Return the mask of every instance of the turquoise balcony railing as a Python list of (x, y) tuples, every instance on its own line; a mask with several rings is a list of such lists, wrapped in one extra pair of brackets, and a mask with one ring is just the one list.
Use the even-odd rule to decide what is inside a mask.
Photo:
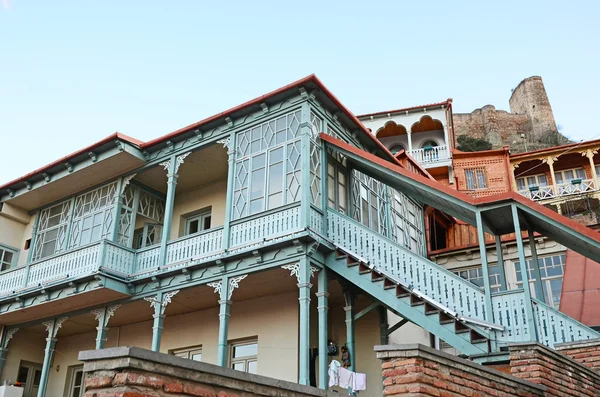
[(166, 262), (162, 267), (159, 262), (160, 246), (156, 245), (136, 251), (106, 240), (93, 243), (31, 263), (29, 266), (23, 266), (0, 273), (0, 299), (22, 293), (98, 274), (103, 274), (119, 278), (125, 281), (140, 279), (179, 267), (184, 267), (191, 263), (219, 255), (226, 255), (230, 252), (236, 252), (243, 249), (301, 231), (303, 227), (300, 222), (300, 203), (290, 205), (264, 212), (232, 222), (228, 252), (223, 249), (223, 227), (217, 227), (170, 241), (167, 243)]

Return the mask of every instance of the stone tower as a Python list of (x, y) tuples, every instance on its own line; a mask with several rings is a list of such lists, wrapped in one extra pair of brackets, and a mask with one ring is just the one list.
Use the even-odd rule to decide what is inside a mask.
[(521, 81), (513, 91), (509, 101), (510, 109), (513, 114), (527, 115), (531, 125), (531, 141), (536, 142), (544, 141), (544, 137), (549, 136), (558, 136), (558, 131), (548, 97), (541, 77), (537, 76), (532, 76)]

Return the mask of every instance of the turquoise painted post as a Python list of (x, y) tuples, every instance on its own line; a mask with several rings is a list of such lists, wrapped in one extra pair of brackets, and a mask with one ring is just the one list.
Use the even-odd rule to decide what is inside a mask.
[(318, 273), (318, 291), (316, 295), (318, 299), (318, 325), (319, 329), (318, 340), (318, 354), (319, 372), (318, 376), (319, 388), (326, 390), (328, 387), (328, 353), (327, 349), (328, 339), (328, 299), (329, 295), (328, 290), (328, 281), (327, 270), (324, 266)]
[(518, 209), (514, 203), (511, 208), (518, 252), (519, 262), (523, 284), (523, 289), (525, 297), (525, 302), (524, 302), (526, 314), (526, 320), (528, 328), (530, 331), (530, 335), (525, 337), (524, 341), (530, 340), (534, 341), (538, 340), (533, 311), (533, 306), (531, 298), (531, 291), (529, 285), (529, 279), (523, 241), (518, 213)]
[(220, 306), (219, 319), (218, 351), (217, 365), (224, 367), (228, 366), (227, 365), (228, 337), (228, 329), (231, 305), (229, 279), (227, 276), (223, 276), (221, 281), (220, 298), (218, 302)]
[(299, 295), (299, 353), (299, 383), (305, 385), (310, 385), (309, 367), (310, 363), (310, 291), (311, 287), (310, 280), (310, 263), (308, 257), (304, 256), (299, 261), (298, 281)]
[[(139, 208), (140, 194), (140, 188), (132, 186), (129, 188), (134, 189), (134, 194), (132, 207), (131, 211), (132, 211), (131, 215), (129, 235), (128, 236), (128, 247), (133, 247), (134, 239), (135, 228), (137, 213)], [(133, 273), (135, 273), (135, 263), (134, 265)]]
[(344, 293), (345, 302), (346, 306), (344, 308), (345, 313), (346, 333), (346, 346), (350, 355), (350, 366), (348, 369), (351, 371), (355, 371), (355, 345), (354, 316), (355, 294), (347, 289)]
[[(492, 306), (492, 301), (489, 274), (485, 236), (482, 219), (482, 214), (480, 210), (476, 210), (476, 222), (480, 255), (481, 261), (484, 286), (485, 300), (485, 319), (490, 322), (494, 322)], [(491, 346), (491, 351), (496, 351), (495, 346), (496, 342), (492, 339), (490, 340)]]
[(65, 251), (69, 249), (71, 232), (73, 224), (73, 220), (75, 212), (75, 196), (70, 199), (69, 212), (66, 229), (64, 242), (65, 246), (62, 248), (64, 252)]
[(385, 307), (381, 306), (379, 307), (380, 327), (380, 343), (383, 345), (387, 345), (389, 337), (388, 336), (388, 331), (389, 327), (388, 320), (387, 310)]
[(546, 302), (545, 295), (543, 289), (542, 281), (538, 258), (537, 254), (537, 250), (534, 236), (534, 232), (530, 227), (528, 230), (528, 239), (530, 247), (531, 253), (531, 257), (533, 276), (535, 278), (534, 285), (535, 296), (537, 300), (547, 303), (552, 304), (552, 302)]
[(110, 241), (118, 242), (118, 237), (119, 221), (122, 205), (122, 190), (124, 190), (124, 178), (122, 177), (118, 179), (115, 194), (114, 201), (113, 216), (113, 225), (110, 237), (109, 236)]
[(62, 323), (68, 318), (64, 317), (59, 319), (54, 319), (43, 323), (45, 326), (48, 334), (42, 368), (37, 397), (45, 397), (52, 359), (58, 339), (56, 338), (58, 331), (62, 325)]
[(320, 145), (321, 143), (321, 189), (322, 193), (321, 198), (321, 206), (323, 211), (322, 232), (323, 236), (327, 236), (327, 227), (328, 223), (327, 221), (328, 199), (328, 159), (326, 146), (324, 141), (321, 140)]
[(310, 116), (310, 108), (308, 103), (304, 102), (302, 105), (300, 130), (301, 140), (301, 205), (301, 218), (300, 225), (304, 228), (308, 228), (310, 224), (310, 207), (311, 203), (310, 180), (310, 137), (311, 133)]
[(386, 231), (387, 229), (386, 237), (393, 239), (392, 226), (391, 218), (392, 214), (391, 208), (393, 196), (392, 197), (391, 189), (389, 186), (385, 185), (385, 211)]
[(495, 236), (496, 250), (497, 262), (499, 269), (500, 275), (499, 273), (499, 278), (500, 286), (501, 290), (507, 290), (506, 277), (505, 267), (504, 262), (501, 241), (501, 236), (497, 235)]
[(153, 330), (151, 350), (156, 352), (160, 352), (160, 348), (162, 333), (164, 326), (164, 319), (165, 317), (164, 312), (162, 309), (162, 305), (164, 297), (162, 292), (159, 292), (156, 296), (152, 302), (153, 310), (154, 308), (153, 322), (152, 332)]
[(235, 133), (231, 133), (229, 138), (228, 138), (223, 141), (223, 145), (228, 148), (228, 170), (225, 215), (223, 226), (223, 236), (222, 247), (225, 251), (230, 247), (230, 223), (232, 218), (233, 206), (233, 196), (235, 176), (235, 169), (236, 141), (237, 141)]
[(165, 211), (163, 221), (163, 225), (161, 237), (159, 259), (159, 266), (164, 266), (166, 263), (166, 253), (167, 243), (170, 237), (173, 210), (175, 194), (178, 176), (176, 169), (176, 156), (174, 155), (170, 157), (170, 158), (166, 166), (168, 179), (167, 184), (167, 189), (165, 205)]
[(107, 329), (105, 325), (106, 318), (107, 314), (107, 308), (103, 307), (102, 309), (92, 311), (92, 313), (96, 315), (96, 318), (98, 322), (96, 342), (95, 350), (103, 349), (105, 345), (107, 338)]
[[(34, 253), (37, 236), (37, 231), (39, 223), (40, 214), (40, 210), (36, 211), (35, 216), (34, 223), (32, 227), (32, 231), (30, 245), (27, 258), (26, 261), (27, 264), (31, 263), (33, 256)], [(27, 273), (29, 269), (29, 267), (28, 266)]]

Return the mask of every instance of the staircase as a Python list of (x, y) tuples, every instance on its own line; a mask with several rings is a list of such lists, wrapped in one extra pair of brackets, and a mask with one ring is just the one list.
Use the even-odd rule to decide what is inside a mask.
[[(535, 331), (523, 329), (524, 302), (513, 303), (508, 310), (497, 299), (492, 299), (492, 313), (486, 313), (486, 295), (477, 286), (370, 229), (341, 213), (327, 209), (327, 236), (336, 249), (327, 255), (326, 264), (330, 269), (358, 287), (392, 311), (425, 329), (467, 355), (474, 356), (486, 355), (499, 350), (498, 344), (535, 339)], [(562, 321), (579, 330), (566, 336), (564, 341), (585, 339), (600, 337), (598, 333), (547, 306), (546, 311), (550, 310), (561, 317)], [(520, 291), (509, 291), (507, 295), (516, 302)], [(538, 338), (540, 342), (552, 346), (543, 338)]]

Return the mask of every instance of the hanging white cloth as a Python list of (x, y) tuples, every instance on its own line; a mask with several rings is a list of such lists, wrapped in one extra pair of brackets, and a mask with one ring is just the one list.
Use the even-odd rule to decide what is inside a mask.
[(329, 384), (328, 382), (329, 387), (335, 386), (339, 384), (339, 370), (341, 366), (340, 362), (336, 360), (332, 360), (329, 366), (328, 374), (329, 376)]
[(352, 386), (353, 379), (354, 375), (354, 372), (350, 371), (345, 368), (341, 367), (339, 370), (339, 386), (343, 388), (348, 388)]
[(362, 373), (355, 373), (353, 377), (352, 388), (355, 392), (356, 391), (366, 390), (366, 374)]

